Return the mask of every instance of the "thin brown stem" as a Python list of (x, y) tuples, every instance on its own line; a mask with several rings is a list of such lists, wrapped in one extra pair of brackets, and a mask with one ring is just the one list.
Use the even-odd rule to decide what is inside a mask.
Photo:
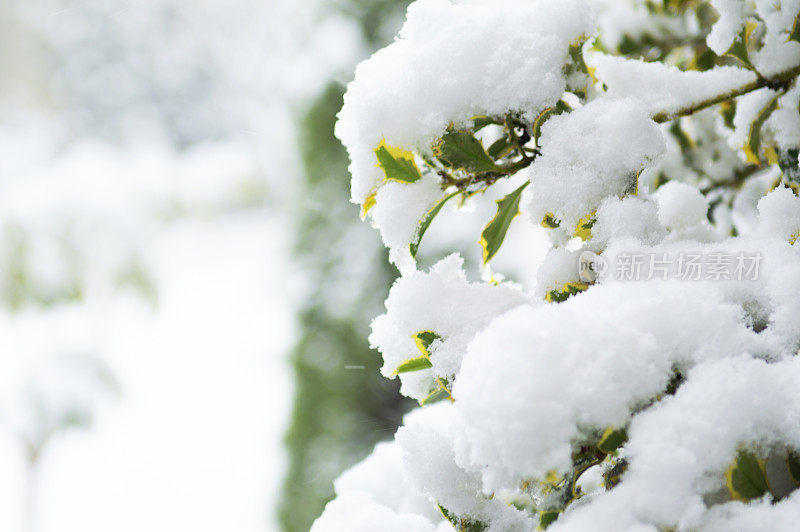
[(670, 112), (663, 111), (652, 116), (654, 121), (660, 123), (666, 122), (683, 116), (687, 116), (709, 107), (765, 87), (776, 89), (785, 87), (800, 75), (800, 64), (790, 69), (770, 78), (760, 78), (732, 90), (692, 104), (676, 111)]

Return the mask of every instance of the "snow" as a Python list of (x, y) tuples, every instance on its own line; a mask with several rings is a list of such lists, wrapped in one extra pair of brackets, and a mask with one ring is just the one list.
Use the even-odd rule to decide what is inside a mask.
[(719, 17), (707, 38), (707, 44), (718, 55), (723, 55), (739, 39), (747, 21), (751, 21), (751, 17), (757, 14), (762, 21), (766, 31), (762, 39), (763, 47), (750, 56), (757, 72), (764, 76), (770, 77), (795, 67), (800, 63), (800, 43), (788, 40), (787, 36), (791, 33), (796, 15), (800, 9), (800, 3), (796, 0), (759, 0), (746, 2), (739, 0), (712, 0), (711, 4), (718, 13)]
[[(726, 522), (725, 509), (719, 507), (706, 516), (702, 497), (720, 483), (724, 471), (733, 460), (740, 445), (755, 445), (762, 449), (779, 442), (794, 447), (800, 446), (800, 423), (789, 414), (800, 408), (800, 397), (794, 384), (800, 376), (800, 366), (795, 359), (768, 365), (764, 361), (736, 357), (727, 360), (710, 363), (691, 371), (687, 382), (676, 395), (637, 417), (630, 427), (627, 449), (631, 464), (624, 481), (617, 488), (593, 500), (592, 504), (579, 509), (553, 527), (554, 531), (583, 529), (604, 530), (634, 529), (649, 524), (668, 526), (676, 524), (682, 529), (719, 528)], [(768, 513), (758, 504), (746, 509), (742, 503), (730, 503), (727, 508), (749, 523), (742, 528), (737, 523), (736, 530), (789, 530), (778, 525), (786, 519), (782, 511)], [(757, 528), (752, 526), (755, 515), (764, 519)], [(781, 504), (793, 504), (791, 500)]]
[[(420, 400), (430, 393), (434, 375), (449, 378), (458, 373), (465, 348), (474, 335), (498, 314), (528, 301), (518, 288), (507, 284), (493, 285), (468, 282), (463, 267), (463, 258), (453, 254), (434, 265), (429, 273), (417, 272), (397, 279), (386, 301), (386, 313), (373, 320), (370, 343), (383, 354), (384, 364), (381, 372), (389, 378), (403, 361), (421, 356), (412, 336), (423, 331), (432, 331), (441, 338), (430, 345), (432, 369), (400, 374), (404, 393)], [(430, 300), (438, 304), (427, 305)]]
[(427, 213), (444, 195), (436, 178), (426, 174), (418, 181), (411, 184), (390, 182), (378, 190), (375, 199), (376, 203), (370, 211), (373, 226), (379, 230), (386, 246), (389, 250), (389, 258), (403, 274), (415, 271), (416, 263), (408, 247), (416, 237), (418, 226)]
[(649, 119), (641, 105), (634, 99), (610, 100), (594, 100), (571, 113), (557, 116), (547, 121), (542, 129), (541, 143), (543, 155), (537, 158), (527, 171), (532, 183), (528, 210), (533, 222), (541, 222), (547, 213), (552, 213), (568, 231), (573, 230), (581, 218), (592, 214), (606, 197), (614, 195), (621, 196), (631, 190), (635, 190), (638, 172), (662, 154), (665, 146), (663, 137), (657, 125)]
[(352, 201), (360, 204), (380, 186), (382, 178), (373, 151), (383, 139), (388, 145), (425, 152), (450, 124), (465, 124), (473, 115), (484, 114), (501, 116), (517, 110), (531, 120), (547, 107), (555, 104), (565, 89), (562, 66), (568, 54), (569, 45), (592, 33), (591, 10), (582, 0), (567, 0), (559, 2), (504, 0), (493, 2), (452, 3), (448, 0), (420, 0), (411, 4), (398, 39), (359, 65), (347, 91), (335, 132), (347, 148), (351, 159)]
[[(625, 425), (635, 405), (644, 404), (665, 388), (674, 363), (691, 364), (693, 360), (722, 357), (754, 345), (755, 336), (744, 327), (740, 308), (723, 302), (722, 296), (714, 286), (622, 283), (597, 286), (558, 305), (525, 306), (499, 317), (471, 342), (453, 391), (457, 408), (464, 418), (469, 464), (481, 469), (485, 490), (518, 484), (528, 478), (543, 478), (549, 470), (566, 471), (571, 464), (572, 443), (591, 431)], [(614, 305), (613, 301), (627, 301), (626, 306)]]
[(788, 187), (780, 186), (763, 197), (758, 203), (760, 223), (758, 231), (763, 237), (776, 237), (794, 243), (800, 234), (800, 199)]
[[(273, 407), (290, 403), (290, 375), (282, 356), (294, 336), (289, 293), (282, 277), (288, 230), (281, 217), (252, 213), (222, 215), (217, 205), (233, 197), (228, 186), (240, 183), (237, 176), (253, 175), (249, 151), (222, 145), (204, 148), (208, 158), (203, 166), (194, 152), (182, 157), (153, 149), (135, 153), (106, 146), (77, 146), (55, 162), (3, 182), (3, 221), (21, 227), (37, 246), (32, 265), (50, 256), (48, 270), (39, 274), (57, 294), (72, 277), (63, 275), (78, 257), (91, 267), (76, 270), (85, 288), (85, 300), (44, 306), (28, 305), (16, 312), (0, 312), (2, 354), (2, 425), (3, 469), (10, 472), (0, 487), (0, 506), (11, 530), (22, 530), (26, 503), (32, 505), (40, 530), (142, 530), (158, 519), (167, 528), (262, 530), (272, 526), (285, 458), (281, 441), (289, 410)], [(118, 270), (137, 257), (145, 257), (146, 271), (158, 293), (157, 303), (135, 285), (115, 287)], [(162, 204), (180, 205), (179, 197), (187, 209), (204, 210), (208, 215), (156, 222)], [(34, 471), (17, 471), (17, 464), (25, 463), (24, 441), (37, 446), (47, 442)], [(82, 430), (63, 430), (68, 415), (87, 419)], [(72, 234), (78, 246), (73, 250), (63, 248), (63, 236)], [(186, 176), (196, 184), (195, 192), (176, 182)], [(32, 500), (22, 501), (24, 483), (31, 483)], [(131, 179), (131, 175), (147, 175), (152, 181)]]
[(614, 197), (605, 199), (596, 213), (596, 221), (592, 228), (592, 240), (596, 246), (603, 247), (613, 238), (630, 238), (649, 245), (654, 245), (661, 241), (666, 235), (660, 216), (660, 206), (651, 200), (631, 196), (621, 199)]
[(707, 45), (718, 55), (723, 55), (734, 43), (744, 24), (745, 20), (747, 3), (740, 0), (711, 0), (711, 4), (717, 12), (719, 16), (707, 38)]
[(678, 229), (688, 227), (706, 222), (709, 207), (708, 201), (696, 187), (683, 183), (671, 181), (658, 188), (654, 195), (658, 208), (658, 219), (663, 226), (668, 229)]
[(490, 523), (489, 532), (522, 532), (532, 529), (532, 520), (522, 512), (507, 505), (499, 498), (489, 498), (481, 492), (480, 474), (463, 470), (456, 462), (455, 449), (459, 427), (459, 421), (453, 404), (444, 402), (414, 411), (407, 415), (403, 425), (396, 434), (396, 441), (403, 453), (403, 466), (411, 481), (417, 488), (451, 512), (460, 517)]
[(395, 512), (385, 506), (378, 504), (363, 492), (352, 492), (339, 497), (327, 505), (323, 513), (313, 524), (310, 532), (338, 532), (344, 530), (356, 532), (369, 532), (378, 529), (390, 532), (434, 532), (434, 525), (425, 518), (415, 514)]
[(694, 103), (703, 101), (732, 91), (756, 80), (756, 74), (743, 68), (730, 66), (716, 67), (708, 71), (681, 71), (676, 67), (657, 62), (648, 62), (598, 53), (590, 56), (589, 63), (596, 68), (595, 75), (607, 87), (606, 96), (613, 98), (634, 97), (643, 104), (651, 116), (661, 113), (670, 115)]

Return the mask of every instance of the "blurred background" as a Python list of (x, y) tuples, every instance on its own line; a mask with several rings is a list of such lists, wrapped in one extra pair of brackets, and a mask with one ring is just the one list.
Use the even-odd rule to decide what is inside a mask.
[(347, 156), (331, 132), (344, 90), (356, 63), (390, 41), (401, 23), (407, 1), (381, 0), (0, 0), (0, 472), (0, 530), (33, 532), (174, 530), (217, 531), (306, 530), (332, 494), (331, 479), (369, 451), (376, 441), (390, 438), (405, 409), (392, 383), (378, 376), (380, 357), (367, 346), (368, 323), (378, 313), (396, 272), (387, 264), (379, 235), (358, 219), (358, 208), (348, 204)]

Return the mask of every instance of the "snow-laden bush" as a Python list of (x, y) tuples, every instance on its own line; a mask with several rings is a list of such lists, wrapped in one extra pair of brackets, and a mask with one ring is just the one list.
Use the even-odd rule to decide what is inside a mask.
[[(402, 380), (402, 393), (420, 402), (394, 437), (336, 482), (337, 496), (314, 525), (313, 531), (554, 530), (795, 530), (800, 519), (800, 255), (799, 151), (800, 147), (800, 0), (625, 1), (419, 0), (411, 5), (398, 39), (360, 65), (345, 97), (336, 132), (351, 156), (352, 199), (379, 230), (402, 275), (389, 293), (385, 313), (373, 321), (371, 343), (383, 354), (383, 375)], [(449, 255), (427, 271), (418, 271), (415, 259), (432, 227), (473, 216), (485, 204), (493, 205), (495, 215), (474, 238), (482, 248), (481, 280), (472, 280), (459, 255)], [(511, 282), (488, 266), (505, 241), (528, 237), (514, 227), (537, 226), (551, 238), (543, 260), (518, 252), (515, 261), (534, 273), (535, 282)]]

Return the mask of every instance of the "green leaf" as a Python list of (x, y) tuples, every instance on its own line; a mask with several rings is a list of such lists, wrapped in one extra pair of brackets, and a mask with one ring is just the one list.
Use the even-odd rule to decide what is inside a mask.
[(735, 460), (728, 469), (725, 474), (727, 487), (732, 498), (742, 501), (748, 501), (762, 496), (768, 491), (769, 487), (767, 482), (765, 462), (750, 451), (740, 449)]
[(793, 451), (789, 451), (786, 458), (787, 468), (792, 479), (795, 484), (800, 485), (800, 455)]
[(530, 184), (530, 180), (526, 182), (501, 200), (496, 201), (497, 205), (497, 211), (494, 217), (488, 224), (483, 231), (481, 235), (480, 243), (483, 249), (483, 264), (486, 264), (498, 251), (504, 240), (511, 222), (519, 213), (519, 204), (522, 192)]
[(721, 103), (720, 108), (723, 119), (725, 126), (732, 130), (735, 129), (734, 119), (736, 112), (736, 100), (728, 100)]
[(539, 525), (536, 530), (545, 530), (554, 522), (559, 518), (560, 512), (555, 510), (546, 510), (539, 513)]
[(441, 387), (437, 387), (434, 391), (420, 401), (420, 406), (425, 406), (429, 404), (435, 403), (448, 398), (451, 397), (449, 392), (445, 389)]
[(416, 257), (421, 241), (425, 233), (446, 202), (460, 192), (459, 190), (448, 195), (441, 200), (432, 208), (427, 212), (419, 224), (417, 230), (415, 238), (409, 245), (409, 249), (412, 257)]
[(451, 390), (451, 386), (447, 379), (440, 377), (436, 379), (437, 388), (430, 392), (428, 396), (424, 398), (419, 402), (421, 406), (423, 406), (446, 399), (452, 402), (454, 401)]
[(550, 213), (546, 213), (540, 225), (545, 228), (549, 228), (554, 229), (560, 227), (560, 221), (556, 218), (554, 214)]
[(505, 135), (492, 144), (487, 150), (489, 155), (494, 159), (499, 159), (506, 156), (510, 153), (514, 146)]
[(799, 11), (795, 18), (788, 40), (800, 42), (800, 13)]
[(606, 469), (603, 473), (604, 486), (609, 490), (616, 486), (621, 481), (621, 477), (627, 469), (628, 463), (626, 459), (617, 459), (610, 468)]
[(760, 156), (761, 146), (761, 129), (764, 123), (777, 108), (779, 94), (776, 94), (769, 102), (759, 113), (757, 117), (750, 127), (747, 140), (743, 148), (747, 157), (748, 162), (755, 164), (761, 164)]
[(669, 131), (673, 137), (674, 137), (678, 144), (685, 161), (689, 158), (691, 150), (694, 148), (694, 142), (691, 138), (681, 127), (680, 120), (675, 120), (670, 127)]
[(616, 429), (612, 427), (608, 427), (604, 432), (597, 445), (598, 449), (604, 453), (609, 454), (613, 452), (626, 442), (627, 438), (627, 433), (624, 428)]
[(747, 48), (750, 41), (750, 37), (757, 26), (757, 23), (750, 21), (746, 22), (739, 35), (737, 36), (732, 45), (723, 55), (727, 55), (736, 59), (745, 67), (751, 70), (756, 71), (750, 60)]
[(561, 100), (559, 100), (555, 107), (551, 107), (547, 108), (540, 113), (534, 121), (532, 129), (534, 138), (536, 141), (537, 148), (539, 145), (539, 139), (541, 135), (541, 129), (545, 122), (554, 116), (560, 115), (560, 114), (571, 111), (570, 106)]
[(418, 357), (407, 360), (402, 363), (395, 369), (394, 374), (398, 374), (423, 370), (433, 367), (427, 356), (422, 355)]
[(421, 174), (414, 160), (414, 156), (412, 152), (395, 147), (390, 146), (383, 140), (375, 150), (375, 153), (378, 161), (378, 165), (383, 171), (386, 179), (407, 183), (413, 183), (421, 178)]
[(496, 172), (500, 170), (485, 150), (479, 140), (475, 138), (470, 131), (449, 129), (432, 148), (434, 156), (444, 165), (451, 168), (464, 170), (470, 172)]
[(547, 302), (559, 303), (565, 301), (570, 297), (588, 289), (588, 284), (581, 282), (568, 282), (563, 284), (560, 288), (548, 291), (545, 298)]
[(445, 508), (440, 504), (437, 505), (442, 514), (453, 526), (457, 532), (483, 532), (488, 529), (488, 525), (480, 521), (469, 519), (460, 518), (456, 515)]
[(574, 236), (581, 238), (584, 241), (588, 241), (592, 237), (591, 231), (593, 227), (596, 222), (596, 212), (593, 212), (579, 220), (574, 233)]
[(502, 122), (492, 117), (484, 115), (481, 115), (472, 117), (473, 127), (473, 131), (476, 132), (480, 130), (489, 125), (502, 125)]
[(784, 180), (787, 184), (794, 185), (800, 185), (800, 165), (798, 165), (798, 155), (800, 155), (800, 150), (795, 148), (791, 149), (780, 151), (778, 163), (782, 171)]
[(430, 356), (429, 347), (435, 339), (440, 339), (440, 336), (435, 333), (431, 331), (422, 331), (417, 333), (412, 337), (414, 340), (416, 345), (422, 354), (429, 357)]

